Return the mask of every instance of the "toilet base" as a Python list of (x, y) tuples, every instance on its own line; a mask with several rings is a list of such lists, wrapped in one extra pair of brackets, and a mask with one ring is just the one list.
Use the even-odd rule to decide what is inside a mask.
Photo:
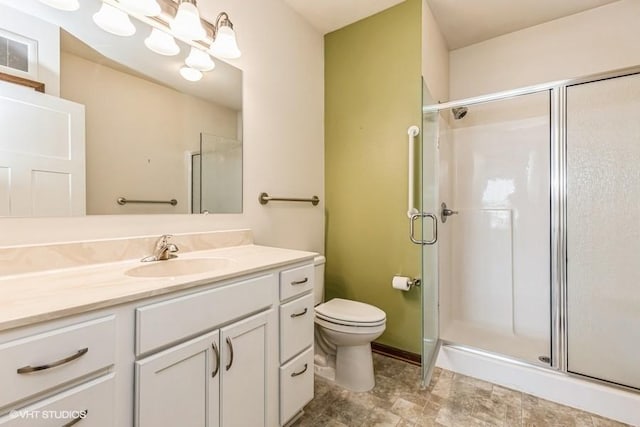
[(358, 392), (365, 392), (371, 390), (375, 385), (375, 381), (373, 363), (370, 343), (356, 346), (338, 346), (336, 353), (336, 363), (335, 382), (339, 385), (350, 390)]

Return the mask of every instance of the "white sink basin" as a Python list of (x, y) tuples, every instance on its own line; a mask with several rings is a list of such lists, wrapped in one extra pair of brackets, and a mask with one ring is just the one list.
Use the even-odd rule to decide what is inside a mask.
[(156, 261), (129, 269), (124, 273), (128, 276), (135, 277), (168, 277), (198, 274), (224, 269), (230, 266), (234, 262), (230, 259), (224, 258), (194, 258), (192, 259), (174, 259), (163, 261)]

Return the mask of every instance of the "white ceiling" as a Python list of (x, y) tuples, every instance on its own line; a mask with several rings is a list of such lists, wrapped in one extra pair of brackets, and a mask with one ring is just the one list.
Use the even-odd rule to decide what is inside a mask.
[[(619, 0), (426, 0), (432, 11), (451, 50), (486, 40), (498, 36), (607, 4)], [(323, 34), (333, 31), (372, 15), (400, 3), (405, 0), (283, 0), (288, 4)]]
[(405, 0), (283, 0), (300, 14), (317, 29), (324, 34), (338, 29), (372, 15), (400, 3)]
[(456, 49), (486, 40), (501, 35), (526, 28), (583, 11), (617, 1), (618, 0), (426, 0), (430, 7), (441, 30), (450, 50)]

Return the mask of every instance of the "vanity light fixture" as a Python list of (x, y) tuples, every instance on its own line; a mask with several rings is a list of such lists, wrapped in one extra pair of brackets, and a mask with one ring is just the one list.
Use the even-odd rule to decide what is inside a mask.
[(241, 52), (238, 47), (233, 25), (226, 12), (222, 12), (218, 16), (214, 27), (213, 42), (210, 47), (210, 53), (221, 58), (235, 59), (241, 57)]
[(156, 0), (118, 0), (125, 8), (133, 13), (140, 15), (149, 16), (158, 16), (162, 11), (160, 6)]
[[(200, 18), (196, 0), (103, 0), (99, 11), (93, 15), (93, 21), (102, 29), (117, 36), (133, 36), (137, 27), (130, 21), (130, 14), (142, 22), (151, 26), (153, 30), (143, 43), (153, 52), (167, 56), (177, 55), (180, 50), (174, 38), (175, 36), (191, 46), (191, 51), (185, 61), (186, 65), (179, 70), (182, 77), (190, 81), (197, 81), (203, 78), (202, 72), (212, 70), (216, 67), (210, 55), (227, 59), (235, 59), (241, 56), (233, 26), (229, 16), (226, 12), (219, 13), (214, 24)], [(79, 8), (79, 0), (38, 0), (44, 4), (62, 10), (72, 11)]]
[(40, 2), (46, 5), (60, 10), (67, 11), (73, 11), (78, 10), (80, 6), (78, 0), (40, 0)]
[(180, 73), (182, 77), (186, 80), (193, 82), (195, 82), (201, 80), (203, 76), (202, 72), (194, 68), (188, 67), (189, 66), (185, 66), (180, 69)]
[(196, 0), (178, 0), (179, 6), (176, 14), (174, 18), (170, 23), (170, 28), (177, 37), (192, 40), (204, 40), (207, 34), (206, 31), (202, 25), (199, 13), (196, 4)]
[(149, 36), (144, 41), (145, 45), (152, 51), (161, 55), (170, 56), (177, 55), (180, 51), (179, 47), (172, 36), (157, 28), (153, 28)]
[(186, 65), (194, 69), (201, 71), (210, 71), (215, 68), (215, 64), (209, 54), (195, 47), (191, 47), (190, 55), (185, 60)]
[(107, 3), (103, 3), (99, 11), (93, 15), (93, 21), (102, 29), (112, 34), (120, 36), (131, 36), (135, 34), (136, 30), (130, 19), (128, 14), (117, 8)]

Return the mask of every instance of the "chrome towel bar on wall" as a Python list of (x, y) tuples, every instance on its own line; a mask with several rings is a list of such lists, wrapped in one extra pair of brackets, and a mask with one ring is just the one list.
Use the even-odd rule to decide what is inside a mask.
[(301, 202), (310, 202), (314, 206), (319, 204), (320, 200), (316, 195), (312, 196), (312, 198), (293, 198), (273, 197), (268, 195), (268, 194), (264, 192), (259, 195), (259, 204), (266, 205), (270, 201), (278, 201)]
[(127, 199), (123, 197), (119, 197), (116, 202), (120, 205), (125, 205), (129, 203), (150, 204), (169, 204), (173, 206), (175, 206), (179, 203), (176, 199), (166, 200), (168, 201), (150, 200), (133, 200)]

